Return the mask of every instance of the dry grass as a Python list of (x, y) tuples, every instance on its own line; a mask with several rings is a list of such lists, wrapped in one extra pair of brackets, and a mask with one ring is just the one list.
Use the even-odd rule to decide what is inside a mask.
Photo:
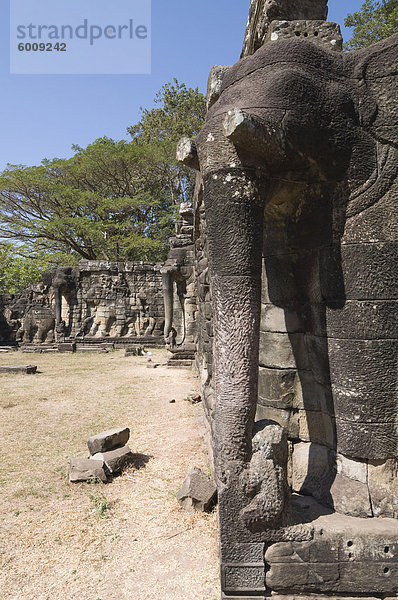
[[(198, 381), (191, 372), (166, 369), (146, 369), (146, 358), (127, 358), (120, 351), (102, 355), (85, 354), (73, 355), (12, 353), (1, 355), (0, 364), (38, 364), (38, 375), (0, 375), (0, 599), (8, 600), (219, 600), (216, 515), (191, 515), (181, 510), (174, 496), (192, 465), (207, 468), (202, 438), (200, 405), (193, 406), (183, 400), (187, 393), (198, 388)], [(110, 484), (69, 484), (66, 475), (70, 456), (86, 456), (85, 440), (91, 435), (109, 427), (126, 425), (131, 429), (130, 448), (148, 458), (145, 466), (138, 470), (130, 469)], [(165, 361), (165, 352), (154, 351), (156, 360)], [(171, 398), (177, 399), (175, 404), (168, 403)]]

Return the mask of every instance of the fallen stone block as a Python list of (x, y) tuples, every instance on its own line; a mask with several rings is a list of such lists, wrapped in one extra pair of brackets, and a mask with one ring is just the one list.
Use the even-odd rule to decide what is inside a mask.
[(98, 461), (103, 461), (105, 465), (111, 474), (119, 473), (126, 467), (133, 462), (134, 456), (129, 446), (123, 446), (115, 449), (98, 453), (93, 455), (89, 460)]
[(35, 374), (37, 371), (37, 366), (33, 365), (15, 366), (7, 365), (9, 366), (0, 366), (0, 373), (14, 373)]
[(63, 353), (72, 353), (76, 352), (76, 344), (74, 343), (68, 343), (64, 342), (66, 343), (59, 343), (58, 346), (58, 352)]
[(102, 432), (91, 437), (87, 440), (87, 444), (90, 454), (93, 455), (100, 452), (104, 452), (126, 444), (130, 436), (130, 430), (127, 428), (113, 428)]
[(107, 349), (107, 350), (111, 351), (115, 350), (115, 344), (112, 342), (109, 342), (105, 343), (101, 343), (99, 347), (103, 349)]
[(81, 458), (72, 458), (70, 461), (70, 470), (69, 481), (72, 483), (77, 482), (98, 480), (103, 482), (107, 482), (107, 477), (104, 468), (104, 464), (103, 460), (96, 460)]
[(131, 345), (126, 347), (125, 351), (125, 355), (126, 357), (131, 356), (144, 356), (145, 354), (144, 346), (140, 345), (135, 346)]
[(182, 508), (189, 512), (194, 512), (199, 511), (204, 512), (210, 509), (215, 504), (217, 490), (215, 485), (198, 467), (194, 467), (190, 472), (184, 482), (181, 488), (176, 495), (177, 500)]

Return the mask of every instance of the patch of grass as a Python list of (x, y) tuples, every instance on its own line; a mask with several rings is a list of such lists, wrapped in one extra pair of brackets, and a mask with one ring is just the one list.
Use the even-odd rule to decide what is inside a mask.
[(60, 465), (55, 468), (54, 471), (59, 477), (61, 479), (67, 481), (69, 480), (69, 470), (67, 466), (65, 465)]
[(32, 485), (27, 485), (29, 486), (21, 487), (12, 493), (13, 498), (26, 499), (30, 497), (37, 498), (47, 498), (49, 494), (42, 488), (38, 488)]
[(94, 514), (97, 518), (109, 518), (109, 512), (110, 508), (109, 503), (105, 495), (99, 492), (89, 493), (90, 505), (90, 514)]

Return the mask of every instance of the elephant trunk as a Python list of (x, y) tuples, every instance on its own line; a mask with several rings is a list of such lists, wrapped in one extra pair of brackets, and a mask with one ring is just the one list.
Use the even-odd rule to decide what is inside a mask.
[(173, 320), (173, 280), (171, 271), (167, 271), (162, 273), (162, 279), (163, 293), (165, 314), (164, 337), (167, 340), (172, 330)]
[(215, 339), (215, 389), (217, 402), (215, 411), (215, 469), (219, 487), (227, 485), (232, 472), (236, 474), (244, 468), (250, 460), (252, 453), (251, 437), (257, 402), (259, 335), (261, 296), (261, 272), (264, 195), (258, 187), (260, 178), (255, 168), (234, 169), (230, 168), (211, 173), (204, 179), (204, 197), (209, 240), (209, 258), (212, 286)]
[(55, 307), (55, 320), (56, 326), (60, 324), (62, 320), (62, 295), (60, 287), (56, 286), (54, 289)]

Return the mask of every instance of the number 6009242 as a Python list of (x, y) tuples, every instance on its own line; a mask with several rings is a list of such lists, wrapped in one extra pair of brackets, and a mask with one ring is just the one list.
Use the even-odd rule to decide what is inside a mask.
[(21, 51), (27, 51), (27, 52), (31, 51), (35, 52), (39, 51), (41, 52), (48, 51), (46, 52), (57, 51), (66, 51), (66, 43), (43, 43), (45, 42), (39, 43), (32, 43), (26, 42), (28, 43), (22, 43), (18, 44), (18, 50)]

